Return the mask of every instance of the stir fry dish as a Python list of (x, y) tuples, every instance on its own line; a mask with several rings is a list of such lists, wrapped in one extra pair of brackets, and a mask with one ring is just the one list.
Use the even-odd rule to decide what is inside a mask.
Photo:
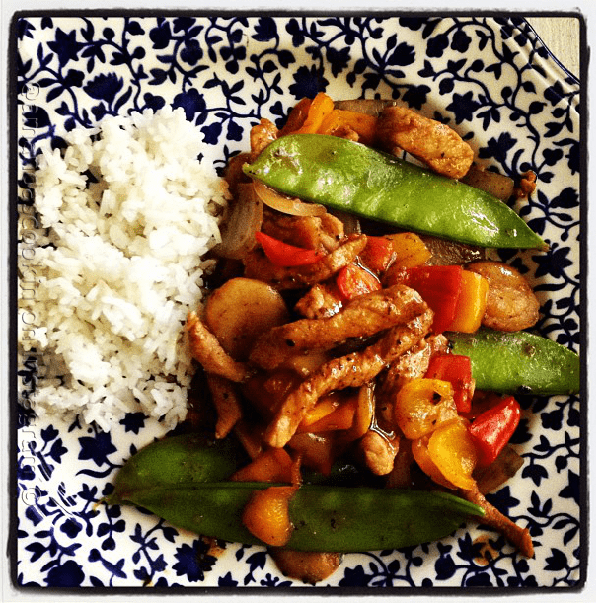
[(218, 261), (204, 306), (189, 314), (186, 326), (189, 352), (198, 364), (187, 429), (139, 450), (120, 470), (107, 503), (140, 505), (180, 527), (209, 538), (266, 546), (283, 573), (314, 584), (337, 570), (343, 553), (399, 548), (441, 539), (471, 519), (504, 535), (522, 556), (534, 556), (530, 531), (506, 518), (484, 498), (517, 472), (524, 461), (509, 443), (523, 415), (518, 396), (568, 394), (579, 392), (579, 357), (560, 344), (530, 332), (540, 319), (540, 303), (525, 277), (514, 266), (492, 259), (492, 248), (547, 250), (547, 245), (505, 202), (513, 197), (524, 199), (535, 189), (535, 174), (521, 174), (518, 182), (475, 166), (473, 149), (449, 126), (389, 102), (372, 111), (366, 102), (338, 103), (324, 93), (297, 103), (281, 130), (265, 118), (251, 130), (251, 150), (233, 157), (224, 176), (233, 197), (224, 222), (223, 241), (214, 249)]

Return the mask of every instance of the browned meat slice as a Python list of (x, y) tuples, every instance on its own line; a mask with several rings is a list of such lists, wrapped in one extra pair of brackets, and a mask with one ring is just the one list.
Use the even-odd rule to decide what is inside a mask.
[(423, 116), (407, 108), (393, 106), (385, 109), (379, 118), (377, 126), (377, 137), (380, 143), (391, 152), (395, 152), (396, 147), (408, 152), (416, 158), (425, 163), (434, 171), (450, 178), (458, 179), (464, 176), (472, 165), (474, 154), (472, 149), (454, 130), (438, 121)]
[(250, 153), (240, 153), (230, 159), (227, 166), (223, 177), (228, 184), (230, 191), (234, 197), (238, 194), (238, 188), (240, 184), (245, 184), (251, 182), (250, 178), (243, 173), (243, 165), (250, 161)]
[(356, 131), (347, 124), (343, 124), (335, 128), (331, 131), (326, 133), (331, 135), (349, 140), (356, 142), (360, 142), (361, 136)]
[(252, 162), (258, 157), (265, 147), (278, 138), (278, 129), (271, 121), (265, 118), (262, 118), (260, 123), (252, 127), (250, 135), (251, 145), (250, 162)]
[(362, 350), (332, 360), (324, 364), (286, 397), (274, 418), (265, 431), (264, 441), (271, 446), (280, 447), (285, 445), (293, 435), (305, 414), (312, 408), (320, 397), (333, 391), (363, 385), (375, 378), (382, 370), (414, 345), (429, 332), (433, 317), (432, 311), (428, 308), (411, 317), (407, 324), (393, 327), (376, 342)]
[(507, 540), (517, 548), (521, 554), (529, 558), (534, 557), (533, 543), (528, 529), (518, 526), (489, 503), (481, 492), (476, 488), (472, 490), (460, 490), (460, 495), (467, 500), (476, 504), (483, 508), (485, 512), (485, 516), (478, 521), (495, 529), (504, 535)]
[(339, 566), (341, 562), (341, 554), (337, 553), (293, 551), (282, 548), (270, 548), (269, 551), (276, 564), (284, 575), (301, 581), (310, 584), (314, 584), (323, 580), (332, 574)]
[(527, 199), (535, 191), (536, 187), (536, 174), (532, 171), (527, 171), (522, 177), (519, 182), (519, 186), (515, 188), (514, 193), (518, 199)]
[(270, 284), (278, 290), (295, 289), (309, 286), (329, 279), (343, 267), (351, 263), (365, 247), (367, 239), (365, 235), (358, 235), (349, 238), (334, 251), (315, 263), (296, 267), (290, 267), (276, 266), (268, 260), (260, 249), (250, 252), (244, 259), (246, 277), (259, 279)]
[(340, 298), (339, 293), (334, 286), (328, 283), (317, 283), (295, 304), (294, 309), (303, 316), (309, 319), (315, 319), (328, 318), (338, 313), (342, 306), (342, 301)]
[(529, 328), (535, 325), (539, 318), (540, 303), (524, 276), (516, 269), (503, 263), (488, 262), (477, 262), (467, 265), (468, 270), (478, 273), (488, 280), (489, 284), (488, 303), (482, 324), (487, 327), (498, 331), (514, 332)]
[(264, 428), (260, 424), (256, 424), (252, 421), (244, 417), (238, 421), (234, 428), (234, 433), (237, 438), (251, 459), (256, 459), (263, 451), (262, 432)]
[(418, 344), (401, 356), (392, 364), (384, 375), (379, 390), (380, 397), (386, 396), (396, 392), (404, 386), (408, 381), (424, 376), (428, 368), (430, 358), (434, 353), (447, 351), (449, 343), (447, 339), (442, 335), (431, 336), (417, 343)]
[(265, 208), (264, 212), (262, 230), (266, 234), (274, 238), (299, 247), (309, 249), (325, 250), (331, 252), (337, 249), (344, 236), (343, 223), (332, 214), (326, 213), (321, 216), (291, 216)]
[(395, 458), (399, 448), (399, 438), (390, 439), (387, 435), (373, 429), (369, 429), (359, 441), (358, 444), (359, 449), (364, 458), (364, 462), (373, 474), (381, 476), (390, 474), (392, 472)]
[(421, 313), (426, 308), (426, 304), (415, 290), (403, 285), (395, 286), (356, 297), (332, 317), (312, 320), (302, 319), (273, 328), (259, 338), (253, 348), (250, 357), (251, 361), (268, 370), (275, 368), (289, 358), (306, 350), (328, 350), (334, 348), (347, 339), (368, 337), (397, 325), (406, 323), (413, 316)]
[(242, 409), (239, 397), (234, 383), (227, 379), (218, 375), (207, 373), (207, 382), (217, 414), (217, 420), (215, 428), (215, 438), (221, 439), (226, 437), (242, 417)]
[(385, 487), (389, 488), (406, 489), (412, 488), (414, 484), (412, 473), (412, 468), (415, 463), (411, 446), (411, 441), (404, 437), (400, 437), (398, 451), (394, 460), (392, 471), (387, 476)]
[(189, 312), (186, 327), (188, 334), (189, 347), (191, 356), (201, 364), (207, 373), (212, 373), (228, 379), (234, 382), (241, 382), (248, 378), (250, 372), (246, 364), (236, 361), (227, 354), (217, 339), (207, 328), (199, 318), (195, 312)]
[(390, 365), (388, 369), (379, 377), (376, 392), (375, 416), (379, 426), (386, 432), (399, 431), (394, 419), (394, 403), (396, 393), (410, 380), (424, 376), (428, 367), (430, 358), (436, 351), (446, 351), (448, 346), (448, 340), (442, 335), (433, 335), (419, 341)]

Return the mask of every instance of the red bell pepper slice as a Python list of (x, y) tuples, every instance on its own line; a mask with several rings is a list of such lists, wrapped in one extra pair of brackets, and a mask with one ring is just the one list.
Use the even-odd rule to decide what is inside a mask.
[(435, 334), (445, 332), (454, 320), (456, 309), (462, 286), (462, 273), (463, 269), (460, 265), (428, 266), (414, 266), (406, 270), (405, 283), (418, 292), (434, 313), (432, 330)]
[(512, 395), (502, 400), (499, 404), (479, 415), (469, 426), (469, 432), (475, 439), (479, 453), (478, 465), (485, 467), (491, 464), (496, 458), (512, 436), (519, 423), (521, 415), (521, 409), (519, 404)]
[(472, 370), (471, 361), (468, 356), (446, 353), (439, 353), (432, 356), (425, 376), (427, 378), (449, 381), (452, 385), (454, 393), (454, 399), (458, 413), (469, 413), (471, 410), (471, 403), (474, 390), (474, 383), (472, 377)]
[(341, 268), (337, 276), (336, 282), (343, 301), (351, 300), (355, 297), (381, 289), (382, 286), (378, 278), (368, 270), (358, 264), (352, 263)]
[(325, 254), (313, 249), (304, 249), (285, 243), (270, 236), (258, 230), (255, 235), (257, 240), (261, 245), (266, 256), (273, 264), (280, 266), (291, 267), (316, 263), (323, 258)]
[(385, 271), (391, 264), (395, 258), (396, 254), (392, 242), (387, 238), (379, 236), (367, 236), (367, 242), (365, 247), (360, 256), (361, 261), (370, 269), (378, 273)]

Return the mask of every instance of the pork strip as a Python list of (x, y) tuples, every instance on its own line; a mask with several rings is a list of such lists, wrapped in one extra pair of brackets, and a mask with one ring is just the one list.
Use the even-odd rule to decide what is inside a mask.
[(271, 446), (278, 447), (284, 446), (295, 432), (304, 416), (316, 403), (319, 398), (335, 390), (361, 386), (372, 380), (387, 366), (414, 345), (429, 332), (433, 318), (433, 312), (427, 308), (412, 317), (405, 325), (393, 327), (377, 341), (364, 349), (332, 360), (324, 364), (310, 377), (304, 381), (285, 398), (274, 418), (265, 430), (264, 441)]
[(309, 286), (329, 279), (343, 267), (353, 262), (366, 245), (367, 237), (363, 235), (357, 235), (349, 238), (334, 251), (315, 263), (296, 267), (290, 267), (276, 266), (269, 261), (260, 249), (250, 252), (244, 257), (245, 272), (244, 276), (264, 281), (279, 290), (290, 289), (296, 289)]
[(382, 476), (390, 474), (393, 470), (395, 458), (399, 449), (400, 440), (396, 437), (391, 439), (382, 433), (371, 427), (358, 442), (358, 447), (366, 465), (374, 475)]
[(297, 312), (306, 318), (313, 319), (328, 318), (338, 313), (342, 306), (342, 299), (340, 298), (339, 291), (336, 292), (337, 287), (327, 283), (315, 283), (306, 294), (299, 299), (294, 308)]
[(251, 163), (255, 161), (262, 151), (272, 142), (277, 139), (279, 132), (275, 124), (266, 118), (262, 118), (259, 124), (252, 127), (250, 134), (251, 147), (250, 160)]
[(283, 214), (265, 207), (263, 218), (262, 232), (276, 239), (301, 248), (318, 250), (331, 252), (337, 249), (344, 237), (343, 223), (333, 215), (326, 213), (321, 216), (294, 216)]
[(188, 315), (186, 328), (188, 333), (189, 348), (191, 356), (203, 366), (206, 372), (215, 374), (235, 382), (242, 382), (248, 378), (250, 372), (246, 364), (236, 361), (225, 352), (218, 340), (206, 327), (193, 310)]
[(223, 439), (228, 435), (242, 417), (242, 409), (236, 386), (233, 382), (223, 377), (211, 373), (207, 373), (207, 383), (212, 396), (217, 415), (217, 419), (215, 429), (215, 435), (216, 439)]
[(414, 486), (412, 472), (412, 468), (415, 463), (411, 446), (411, 441), (402, 436), (399, 436), (399, 448), (395, 457), (392, 470), (387, 476), (385, 488), (409, 489)]
[(380, 397), (389, 396), (398, 391), (408, 382), (417, 378), (423, 377), (428, 368), (430, 359), (434, 353), (447, 351), (449, 344), (448, 340), (442, 335), (433, 335), (419, 342), (411, 349), (401, 356), (392, 364), (384, 375), (379, 390)]
[(521, 554), (529, 558), (534, 557), (533, 543), (528, 528), (522, 528), (505, 516), (486, 500), (484, 496), (477, 487), (472, 490), (460, 490), (460, 495), (467, 500), (478, 505), (483, 508), (485, 512), (485, 516), (478, 521), (493, 528), (503, 534), (507, 540), (517, 548)]
[(368, 337), (395, 326), (406, 322), (426, 308), (426, 304), (415, 290), (403, 285), (395, 286), (356, 297), (342, 308), (340, 312), (328, 318), (316, 319), (302, 319), (273, 328), (259, 338), (252, 350), (250, 360), (261, 367), (271, 371), (289, 358), (306, 350), (316, 349), (321, 350), (330, 350), (347, 339)]
[(473, 162), (474, 156), (473, 149), (450, 127), (436, 120), (430, 119), (412, 110), (402, 107), (393, 106), (385, 109), (380, 116), (377, 125), (377, 137), (381, 145), (391, 152), (395, 152), (395, 146), (405, 151), (426, 164), (434, 171), (449, 178), (458, 179), (466, 174)]

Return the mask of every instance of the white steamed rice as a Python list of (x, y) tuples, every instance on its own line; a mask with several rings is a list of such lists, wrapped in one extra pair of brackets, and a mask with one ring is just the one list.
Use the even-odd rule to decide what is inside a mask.
[[(106, 431), (127, 412), (141, 412), (160, 419), (170, 429), (187, 415), (187, 392), (193, 370), (183, 326), (189, 310), (201, 303), (202, 276), (213, 264), (200, 258), (220, 240), (218, 221), (229, 195), (225, 184), (215, 173), (209, 148), (202, 142), (201, 132), (186, 120), (183, 110), (138, 113), (128, 117), (106, 117), (97, 129), (76, 129), (65, 137), (69, 145), (65, 152), (43, 150), (36, 175), (36, 212), (48, 240), (41, 239), (34, 255), (38, 275), (33, 303), (26, 308), (35, 315), (35, 340), (23, 338), (22, 348), (37, 347), (40, 377), (34, 400), (36, 414), (54, 413), (80, 416), (87, 423), (94, 422)], [(100, 182), (88, 185), (87, 170)]]

